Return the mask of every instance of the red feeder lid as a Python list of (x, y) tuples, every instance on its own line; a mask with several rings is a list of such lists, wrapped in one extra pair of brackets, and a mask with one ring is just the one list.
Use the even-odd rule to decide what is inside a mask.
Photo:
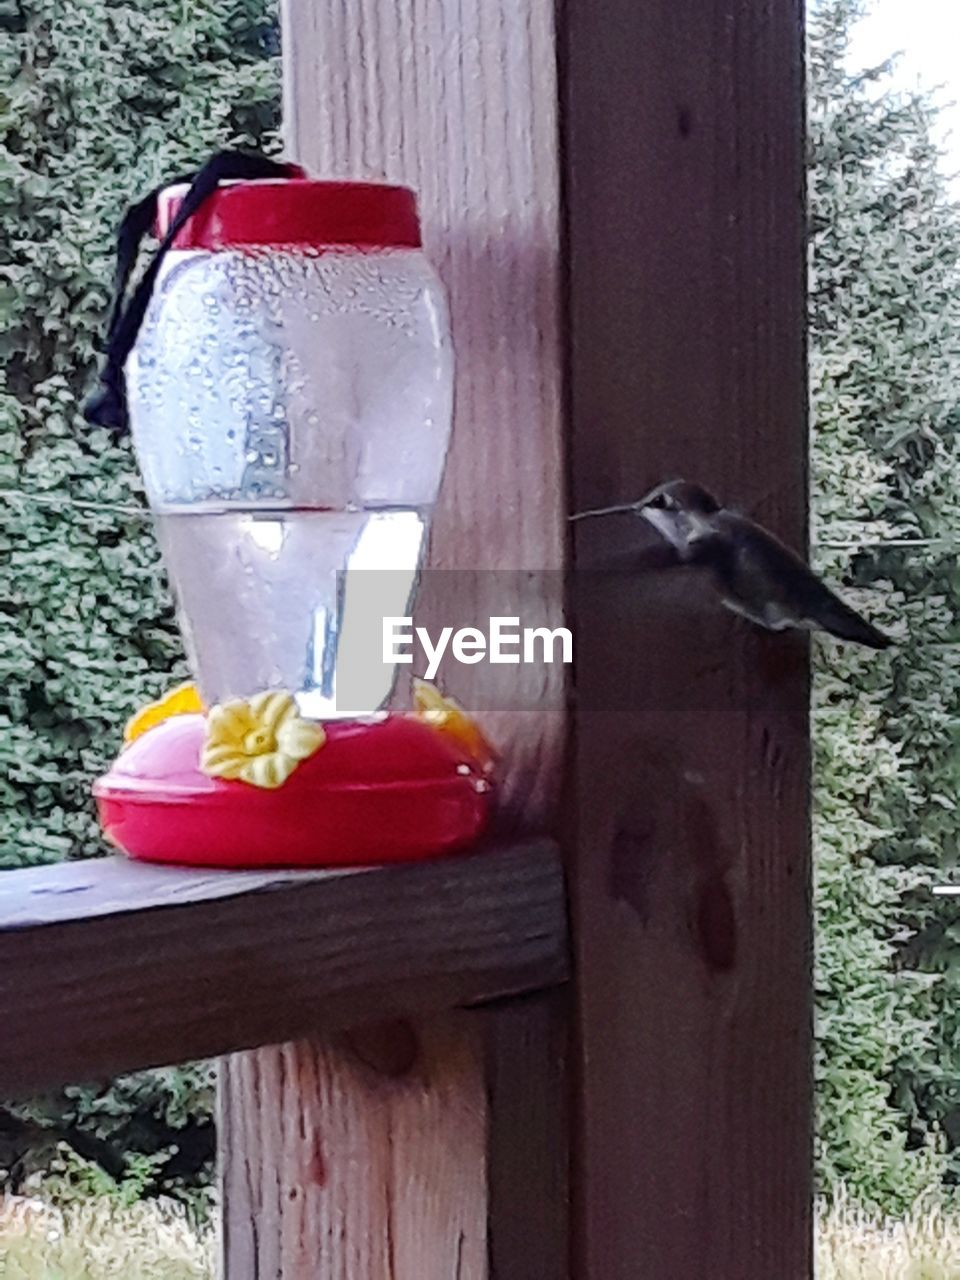
[[(221, 185), (185, 224), (172, 243), (174, 249), (202, 249), (210, 251), (243, 246), (321, 247), (340, 245), (363, 248), (418, 248), (422, 245), (415, 193), (407, 188), (383, 184), (309, 180), (298, 166), (290, 166), (291, 178), (232, 182)], [(183, 184), (168, 188), (159, 196), (157, 230), (161, 237), (169, 227), (188, 188)]]

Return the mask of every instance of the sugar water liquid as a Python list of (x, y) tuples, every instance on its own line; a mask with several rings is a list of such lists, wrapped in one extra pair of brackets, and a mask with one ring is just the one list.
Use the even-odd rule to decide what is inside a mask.
[(332, 511), (293, 508), (250, 511), (201, 509), (193, 505), (157, 515), (157, 531), (164, 556), (177, 590), (177, 602), (187, 655), (207, 704), (276, 687), (295, 691), (302, 714), (315, 718), (334, 719), (378, 710), (389, 700), (396, 670), (382, 661), (382, 618), (408, 614), (423, 550), (429, 510), (404, 508)]

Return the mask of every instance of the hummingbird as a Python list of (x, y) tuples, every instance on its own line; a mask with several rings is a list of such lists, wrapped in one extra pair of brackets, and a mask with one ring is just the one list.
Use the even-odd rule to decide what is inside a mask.
[(709, 491), (695, 483), (674, 479), (655, 488), (639, 501), (581, 512), (569, 517), (572, 521), (627, 512), (641, 516), (668, 545), (671, 564), (694, 566), (707, 570), (724, 606), (765, 629), (775, 631), (790, 629), (827, 632), (838, 638), (874, 649), (884, 649), (894, 642), (839, 598), (799, 557), (762, 526), (736, 511), (723, 507)]

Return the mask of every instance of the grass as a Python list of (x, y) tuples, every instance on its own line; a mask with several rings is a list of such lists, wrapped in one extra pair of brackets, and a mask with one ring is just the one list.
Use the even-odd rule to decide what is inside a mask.
[(818, 1214), (815, 1239), (817, 1280), (960, 1280), (960, 1215), (945, 1215), (939, 1208), (918, 1209), (903, 1219), (886, 1219), (868, 1214), (842, 1201)]
[(9, 1198), (0, 1202), (0, 1276), (5, 1280), (212, 1280), (216, 1273), (214, 1232), (199, 1233), (174, 1203), (147, 1200), (131, 1207), (120, 1207), (101, 1197), (61, 1210), (35, 1199)]
[[(216, 1273), (214, 1232), (197, 1233), (175, 1204), (153, 1201), (121, 1208), (101, 1198), (62, 1211), (34, 1199), (10, 1199), (0, 1202), (0, 1275), (5, 1280), (212, 1280)], [(916, 1212), (904, 1220), (881, 1220), (842, 1202), (818, 1215), (816, 1234), (817, 1280), (960, 1280), (960, 1219), (935, 1209)]]

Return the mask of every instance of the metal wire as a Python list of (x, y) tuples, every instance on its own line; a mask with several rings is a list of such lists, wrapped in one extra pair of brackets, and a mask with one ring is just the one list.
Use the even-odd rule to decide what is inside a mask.
[(50, 506), (60, 508), (72, 508), (85, 511), (102, 511), (123, 514), (146, 520), (150, 519), (150, 513), (146, 508), (121, 504), (105, 503), (91, 500), (73, 499), (57, 494), (38, 493), (15, 489), (0, 489), (0, 499), (7, 498), (21, 499), (42, 506)]
[[(145, 507), (70, 498), (59, 494), (41, 493), (17, 489), (0, 489), (0, 499), (10, 498), (58, 508), (71, 508), (82, 511), (99, 511), (116, 513), (144, 520), (150, 520), (150, 511)], [(960, 551), (960, 538), (914, 538), (907, 537), (870, 541), (842, 540), (815, 541), (811, 544), (820, 549), (856, 552), (899, 548), (916, 549), (924, 548)], [(623, 512), (635, 509), (635, 504), (623, 504), (579, 513), (569, 518), (575, 521), (591, 516)]]

